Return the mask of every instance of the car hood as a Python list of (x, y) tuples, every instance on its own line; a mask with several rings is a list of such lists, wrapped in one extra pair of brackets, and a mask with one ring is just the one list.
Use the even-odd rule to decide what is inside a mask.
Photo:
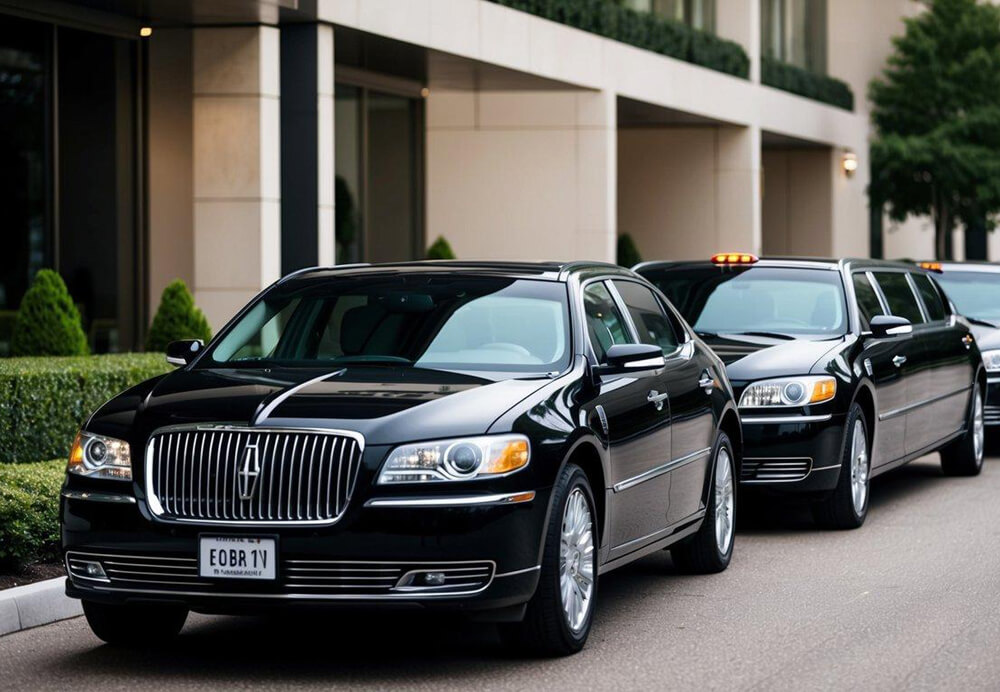
[[(205, 423), (221, 423), (262, 426), (289, 426), (352, 430), (364, 435), (369, 445), (485, 433), (497, 418), (548, 382), (548, 378), (495, 380), (459, 373), (413, 368), (351, 367), (330, 371), (303, 369), (199, 369), (178, 371), (156, 382), (135, 413), (133, 432), (142, 437), (163, 426)], [(89, 426), (99, 433), (103, 418), (112, 421), (116, 408), (113, 404), (96, 413)]]
[(704, 342), (725, 362), (730, 380), (736, 382), (794, 375), (809, 374), (819, 361), (845, 343), (845, 336), (823, 339), (797, 339), (793, 341), (778, 340), (766, 337), (757, 337), (728, 335), (703, 338)]
[(970, 328), (980, 350), (981, 351), (1000, 349), (1000, 329), (990, 327), (976, 323), (971, 323)]

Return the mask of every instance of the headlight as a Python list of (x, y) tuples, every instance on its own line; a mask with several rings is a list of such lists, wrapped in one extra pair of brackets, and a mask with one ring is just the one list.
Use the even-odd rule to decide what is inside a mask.
[(1000, 349), (996, 350), (987, 350), (982, 353), (983, 360), (985, 367), (988, 372), (1000, 372)]
[(93, 434), (81, 431), (76, 437), (71, 449), (67, 471), (83, 476), (119, 480), (132, 480), (130, 447), (127, 442), (117, 439)]
[(379, 475), (378, 484), (455, 481), (501, 476), (525, 467), (530, 460), (530, 446), (526, 437), (519, 435), (499, 435), (424, 442), (399, 446), (391, 452)]
[(775, 379), (753, 383), (744, 390), (739, 403), (739, 408), (784, 407), (792, 407), (821, 403), (832, 399), (836, 393), (836, 379), (828, 376), (804, 376), (800, 377)]

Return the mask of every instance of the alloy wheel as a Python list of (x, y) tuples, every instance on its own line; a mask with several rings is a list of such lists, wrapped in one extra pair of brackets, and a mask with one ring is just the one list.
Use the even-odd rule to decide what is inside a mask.
[(593, 518), (586, 496), (578, 486), (572, 490), (565, 506), (562, 521), (560, 562), (560, 592), (563, 609), (569, 626), (574, 633), (578, 633), (584, 628), (592, 603), (595, 576), (594, 531)]
[(734, 484), (730, 452), (725, 446), (720, 446), (716, 459), (714, 491), (715, 495), (715, 531), (717, 546), (721, 555), (726, 555), (732, 543), (734, 530)]
[(851, 441), (851, 485), (853, 506), (856, 514), (860, 516), (864, 511), (866, 506), (869, 487), (869, 466), (868, 449), (865, 429), (861, 420), (855, 420)]
[(982, 396), (977, 392), (974, 398), (973, 420), (972, 424), (973, 442), (973, 446), (975, 457), (975, 462), (977, 467), (982, 464), (984, 455), (984, 424)]

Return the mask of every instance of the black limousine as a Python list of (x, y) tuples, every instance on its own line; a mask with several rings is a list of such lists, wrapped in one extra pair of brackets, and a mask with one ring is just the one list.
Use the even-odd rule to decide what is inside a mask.
[(912, 265), (873, 260), (761, 259), (746, 253), (724, 253), (703, 262), (649, 262), (634, 268), (664, 292), (698, 334), (724, 361), (739, 402), (745, 447), (740, 484), (781, 492), (809, 493), (817, 522), (828, 528), (857, 528), (867, 516), (870, 478), (938, 449), (946, 474), (977, 475), (983, 465), (983, 403), (987, 380), (981, 357), (966, 320), (956, 315), (931, 274)]
[(627, 269), (596, 263), (462, 263), (458, 262), (316, 268), (288, 276), (257, 296), (206, 347), (196, 341), (173, 343), (166, 354), (178, 370), (134, 387), (105, 404), (86, 422), (72, 449), (61, 509), (68, 595), (80, 599), (92, 630), (106, 642), (146, 642), (178, 634), (189, 612), (254, 612), (263, 607), (332, 605), (456, 608), (499, 623), (507, 642), (537, 652), (567, 655), (583, 647), (592, 621), (599, 575), (658, 549), (668, 548), (681, 571), (710, 573), (726, 569), (733, 551), (736, 490), (742, 442), (737, 409), (723, 365), (651, 285)]

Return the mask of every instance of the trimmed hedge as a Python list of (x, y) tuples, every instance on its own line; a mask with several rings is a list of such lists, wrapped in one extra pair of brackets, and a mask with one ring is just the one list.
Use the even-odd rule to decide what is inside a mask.
[(147, 339), (145, 351), (165, 351), (170, 342), (187, 339), (199, 339), (206, 343), (210, 342), (212, 335), (211, 329), (202, 311), (195, 305), (193, 297), (182, 280), (174, 279), (163, 291), (160, 304), (152, 322)]
[(0, 465), (0, 569), (16, 571), (33, 562), (58, 560), (60, 555), (60, 535), (58, 519), (60, 489), (64, 479), (66, 464), (65, 459), (18, 465)]
[(630, 268), (642, 262), (642, 258), (637, 246), (632, 237), (627, 233), (619, 236), (617, 240), (616, 256), (617, 264), (626, 268)]
[(711, 33), (692, 28), (683, 23), (662, 18), (648, 12), (639, 12), (607, 0), (490, 0), (493, 2), (644, 49), (746, 79), (749, 74), (749, 59), (742, 47), (737, 43), (723, 39)]
[(849, 111), (854, 110), (854, 95), (851, 89), (845, 82), (828, 76), (814, 73), (802, 68), (763, 56), (761, 66), (761, 82), (766, 85), (839, 107)]
[(439, 236), (431, 246), (426, 250), (426, 259), (431, 260), (452, 260), (456, 259), (455, 253), (448, 242), (444, 237)]
[(43, 269), (37, 272), (29, 288), (23, 297), (14, 323), (10, 351), (13, 356), (75, 356), (89, 354), (89, 347), (82, 326), (80, 313), (73, 301), (61, 276), (53, 270)]
[(162, 354), (145, 354), (116, 354), (86, 357), (18, 358), (0, 359), (0, 463), (20, 463), (36, 461), (40, 458), (58, 458), (67, 456), (74, 436), (80, 426), (93, 411), (116, 394), (142, 381), (171, 370)]

